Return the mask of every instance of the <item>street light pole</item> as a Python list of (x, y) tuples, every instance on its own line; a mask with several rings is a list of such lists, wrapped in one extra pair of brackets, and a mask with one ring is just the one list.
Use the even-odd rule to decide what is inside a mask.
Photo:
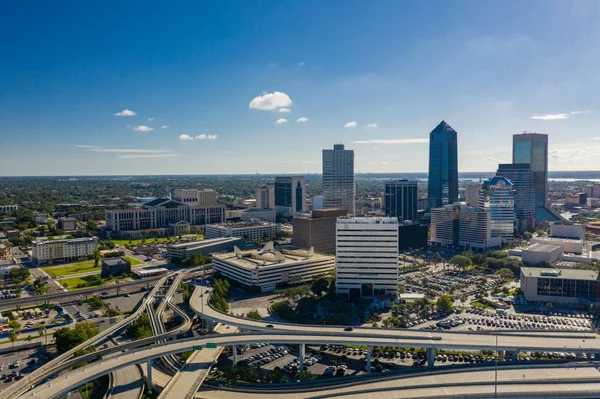
[(498, 351), (498, 331), (496, 331), (496, 347), (495, 366), (495, 385), (494, 398), (497, 399), (497, 394), (498, 376), (498, 356), (499, 358)]

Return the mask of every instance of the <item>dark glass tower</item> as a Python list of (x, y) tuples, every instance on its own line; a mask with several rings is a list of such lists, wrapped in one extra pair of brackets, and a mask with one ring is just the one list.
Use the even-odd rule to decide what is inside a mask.
[(408, 220), (412, 221), (416, 221), (417, 217), (417, 181), (410, 181), (402, 178), (401, 180), (385, 181), (384, 205), (385, 215), (392, 217), (397, 217), (400, 223), (402, 223)]
[(429, 153), (428, 199), (428, 208), (433, 208), (440, 207), (446, 204), (450, 204), (458, 200), (458, 181), (457, 150), (457, 132), (443, 120), (430, 134)]

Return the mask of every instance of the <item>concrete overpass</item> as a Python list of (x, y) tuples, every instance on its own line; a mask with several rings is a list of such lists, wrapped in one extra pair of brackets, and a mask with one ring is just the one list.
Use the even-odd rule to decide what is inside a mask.
[[(101, 360), (69, 372), (37, 387), (23, 396), (29, 398), (44, 399), (59, 396), (77, 387), (108, 373), (130, 365), (140, 364), (162, 357), (191, 350), (199, 346), (205, 347), (209, 343), (221, 346), (267, 342), (275, 344), (298, 344), (301, 348), (307, 345), (321, 345), (326, 344), (376, 346), (414, 347), (431, 349), (439, 346), (440, 341), (434, 339), (420, 338), (400, 338), (393, 336), (366, 336), (341, 332), (333, 333), (318, 333), (256, 332), (258, 333), (227, 334), (173, 341), (154, 345), (149, 348), (131, 349), (118, 356)], [(587, 340), (579, 347), (579, 338), (574, 342), (567, 338), (548, 338), (532, 337), (528, 339), (524, 337), (518, 337), (519, 341), (527, 340), (519, 345), (524, 349), (539, 351), (552, 351), (557, 349), (572, 352), (600, 352), (600, 340)], [(496, 347), (484, 336), (475, 337), (464, 335), (460, 343), (456, 338), (443, 346), (452, 349), (490, 349)], [(510, 342), (508, 347), (501, 339), (499, 350), (510, 350), (515, 348), (514, 343)], [(501, 337), (509, 342), (517, 337)]]

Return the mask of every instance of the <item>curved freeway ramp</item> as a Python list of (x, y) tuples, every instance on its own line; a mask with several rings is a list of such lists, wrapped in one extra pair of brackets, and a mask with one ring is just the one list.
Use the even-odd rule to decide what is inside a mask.
[[(483, 370), (459, 370), (410, 376), (391, 375), (386, 378), (369, 378), (355, 383), (347, 382), (331, 386), (317, 387), (312, 389), (292, 388), (271, 389), (267, 392), (250, 388), (226, 390), (204, 388), (196, 394), (196, 398), (209, 399), (260, 399), (269, 398), (286, 399), (317, 398), (321, 399), (342, 397), (359, 399), (402, 398), (469, 398), (473, 399), (494, 398), (495, 382), (494, 368)], [(600, 374), (595, 366), (582, 364), (532, 368), (500, 368), (498, 372), (498, 381), (497, 390), (499, 398), (554, 398), (558, 399), (597, 398), (600, 387)]]

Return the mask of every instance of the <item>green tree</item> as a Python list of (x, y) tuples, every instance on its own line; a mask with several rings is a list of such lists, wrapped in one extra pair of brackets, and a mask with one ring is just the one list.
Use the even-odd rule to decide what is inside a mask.
[(71, 329), (67, 327), (61, 328), (55, 331), (54, 335), (56, 348), (59, 353), (65, 352), (73, 348), (93, 337), (99, 333), (98, 329), (93, 323), (87, 322), (80, 322), (75, 325), (75, 328)]
[(437, 310), (444, 313), (448, 313), (452, 311), (453, 310), (453, 306), (451, 298), (447, 295), (442, 295), (437, 299), (436, 304)]
[(472, 265), (472, 263), (471, 259), (463, 255), (456, 255), (451, 259), (450, 263), (457, 268), (461, 270), (465, 270)]
[(15, 320), (10, 320), (8, 324), (9, 328), (10, 328), (14, 330), (18, 330), (19, 328), (19, 323)]
[(329, 283), (328, 279), (322, 277), (313, 281), (311, 285), (311, 291), (317, 296), (321, 296), (321, 294), (325, 291), (327, 291), (328, 286), (329, 288)]
[(260, 314), (259, 314), (257, 310), (251, 310), (253, 311), (249, 311), (246, 316), (248, 317), (246, 318), (257, 320), (261, 320), (262, 318)]
[(94, 267), (98, 267), (99, 264), (101, 260), (101, 255), (99, 250), (94, 250), (93, 254), (94, 262)]
[(444, 263), (442, 256), (438, 253), (440, 252), (435, 252), (432, 259), (436, 264), (443, 262), (443, 269), (444, 268), (445, 270), (445, 261)]
[(9, 337), (8, 335), (10, 342), (11, 340), (12, 346), (13, 347), (14, 347), (14, 343), (17, 339), (17, 334), (14, 330), (9, 332)]

